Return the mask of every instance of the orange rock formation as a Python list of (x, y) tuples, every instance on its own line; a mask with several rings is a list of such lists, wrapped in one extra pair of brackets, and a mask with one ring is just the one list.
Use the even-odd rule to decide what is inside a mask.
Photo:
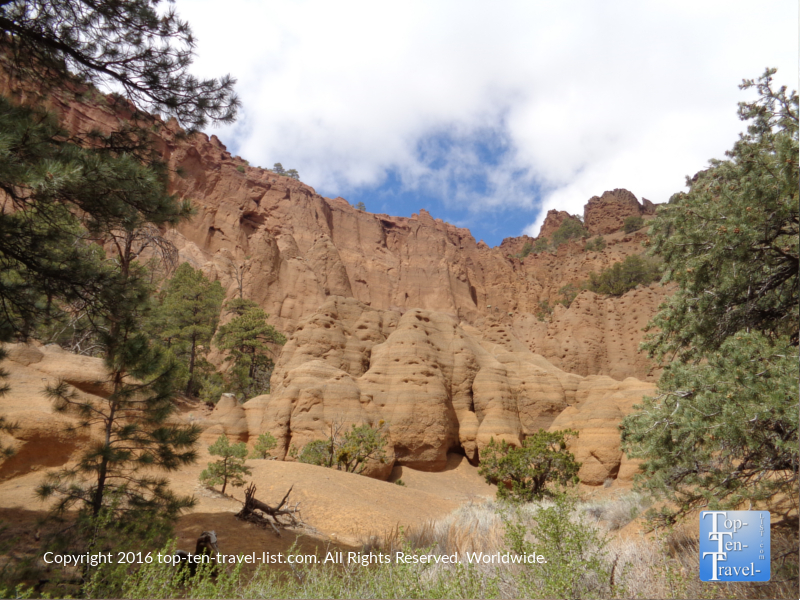
[[(584, 252), (584, 241), (574, 240), (551, 252), (516, 258), (529, 237), (510, 238), (494, 249), (476, 241), (469, 231), (433, 218), (424, 208), (408, 219), (358, 211), (342, 198), (324, 198), (301, 182), (252, 166), (232, 155), (215, 136), (185, 135), (175, 124), (153, 119), (154, 142), (174, 174), (169, 187), (180, 198), (189, 198), (197, 209), (196, 217), (168, 233), (182, 258), (221, 282), (231, 298), (240, 292), (262, 306), (289, 339), (277, 362), (270, 395), (253, 398), (242, 406), (225, 397), (204, 421), (209, 439), (224, 431), (233, 439), (251, 440), (266, 430), (278, 437), (281, 453), (323, 436), (330, 424), (387, 421), (392, 449), (389, 463), (373, 468), (373, 475), (387, 478), (393, 464), (427, 470), (443, 469), (449, 452), (461, 452), (474, 462), (491, 437), (517, 442), (541, 427), (574, 427), (584, 432), (574, 447), (584, 465), (580, 475), (586, 483), (599, 484), (607, 478), (628, 477), (633, 469), (620, 455), (617, 422), (636, 400), (653, 388), (654, 367), (638, 350), (642, 329), (666, 293), (659, 285), (636, 289), (617, 299), (582, 291), (568, 308), (558, 304), (563, 286), (580, 284), (591, 273), (643, 251), (644, 230), (628, 235), (619, 230), (626, 215), (653, 215), (654, 205), (621, 188), (590, 199), (583, 218), (589, 233), (604, 235), (608, 246), (601, 252)], [(71, 131), (108, 130), (132, 113), (125, 103), (84, 104), (77, 89), (48, 98)], [(102, 393), (102, 377), (91, 375), (97, 364), (59, 368), (56, 352), (17, 347), (10, 358), (19, 368), (62, 377), (84, 393)], [(569, 214), (550, 210), (541, 235), (549, 237)], [(0, 89), (24, 101), (32, 96), (4, 81)], [(543, 302), (555, 307), (551, 316), (541, 314)]]

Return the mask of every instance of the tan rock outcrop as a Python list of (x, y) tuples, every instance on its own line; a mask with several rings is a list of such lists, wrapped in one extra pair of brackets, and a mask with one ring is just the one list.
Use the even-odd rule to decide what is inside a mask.
[(655, 205), (645, 198), (641, 204), (630, 191), (623, 189), (616, 189), (612, 191), (605, 191), (600, 197), (596, 196), (590, 198), (584, 209), (584, 224), (591, 235), (612, 233), (621, 229), (626, 217), (633, 216), (655, 215)]
[[(325, 198), (303, 183), (248, 164), (228, 151), (218, 138), (200, 133), (187, 136), (173, 123), (142, 116), (173, 176), (169, 191), (194, 203), (197, 217), (164, 234), (175, 242), (181, 257), (223, 284), (230, 298), (240, 292), (270, 313), (270, 321), (290, 337), (277, 360), (270, 394), (241, 405), (226, 398), (202, 421), (207, 439), (223, 432), (233, 439), (251, 442), (260, 432), (273, 432), (283, 453), (325, 436), (332, 424), (388, 423), (391, 449), (389, 462), (373, 471), (383, 477), (393, 465), (432, 470), (444, 468), (449, 451), (461, 452), (474, 462), (491, 437), (516, 443), (539, 428), (574, 426), (586, 433), (575, 447), (585, 461), (581, 476), (592, 483), (627, 472), (612, 431), (631, 399), (644, 393), (647, 385), (627, 378), (652, 379), (658, 374), (638, 349), (643, 327), (668, 290), (655, 286), (634, 290), (619, 298), (605, 298), (583, 291), (567, 309), (557, 304), (566, 285), (578, 286), (592, 273), (643, 251), (644, 232), (627, 235), (619, 230), (627, 215), (653, 215), (654, 205), (621, 188), (590, 199), (583, 214), (589, 233), (604, 236), (608, 245), (602, 252), (585, 252), (583, 239), (565, 243), (555, 251), (514, 258), (531, 238), (522, 235), (496, 248), (475, 240), (469, 231), (435, 219), (425, 210), (407, 218), (358, 211), (342, 198)], [(101, 361), (37, 347), (13, 348), (15, 368), (49, 381), (63, 379), (85, 394), (106, 395), (110, 392)], [(72, 132), (108, 131), (133, 114), (127, 103), (109, 98), (104, 104), (86, 105), (82, 99), (86, 88), (77, 84), (46, 99)], [(569, 215), (562, 211), (549, 211), (540, 235), (549, 238)], [(34, 97), (0, 77), (0, 89), (22, 101)], [(34, 411), (49, 415), (48, 406)], [(549, 317), (542, 307), (555, 307)]]
[(578, 475), (583, 483), (590, 485), (602, 485), (608, 478), (629, 482), (638, 469), (638, 464), (624, 456), (620, 446), (619, 425), (623, 417), (630, 413), (634, 404), (640, 401), (643, 396), (654, 392), (655, 385), (630, 378), (620, 382), (604, 376), (589, 376), (582, 380), (577, 390), (575, 403), (563, 411), (551, 424), (550, 430), (575, 429), (580, 435), (571, 441), (569, 448), (582, 465)]
[[(332, 427), (386, 423), (389, 443), (389, 461), (373, 468), (370, 474), (384, 479), (395, 465), (431, 471), (445, 469), (448, 452), (463, 453), (475, 464), (483, 447), (493, 438), (519, 445), (525, 436), (560, 423), (574, 407), (590, 407), (568, 423), (586, 433), (579, 451), (588, 465), (582, 474), (589, 483), (616, 477), (620, 469), (619, 434), (613, 427), (651, 385), (630, 378), (621, 383), (609, 377), (581, 377), (558, 369), (540, 355), (534, 354), (517, 338), (509, 324), (498, 320), (483, 322), (482, 329), (456, 320), (451, 314), (412, 309), (401, 316), (392, 311), (379, 311), (350, 298), (330, 297), (317, 313), (302, 321), (285, 346), (272, 377), (272, 393), (252, 399), (243, 406), (250, 442), (267, 430), (278, 439), (278, 457), (284, 459), (292, 446), (298, 450), (313, 440), (327, 438)], [(208, 422), (218, 428), (213, 412)], [(591, 463), (599, 460), (602, 468)]]
[[(585, 210), (585, 224), (591, 233), (607, 235), (608, 248), (602, 252), (583, 252), (583, 240), (564, 244), (554, 253), (546, 252), (521, 259), (514, 258), (532, 238), (524, 236), (507, 240), (496, 249), (475, 241), (469, 231), (443, 222), (423, 210), (407, 219), (357, 210), (342, 198), (325, 199), (304, 183), (247, 164), (243, 159), (231, 155), (217, 137), (198, 133), (185, 137), (175, 123), (144, 116), (156, 146), (175, 175), (170, 183), (170, 191), (192, 202), (197, 211), (196, 217), (168, 234), (179, 249), (180, 257), (222, 282), (230, 297), (238, 293), (240, 278), (244, 295), (262, 305), (278, 329), (290, 335), (300, 321), (315, 313), (332, 295), (353, 298), (382, 311), (429, 310), (451, 314), (458, 320), (475, 325), (490, 316), (513, 320), (519, 337), (530, 349), (557, 363), (568, 349), (571, 359), (563, 368), (600, 369), (580, 372), (612, 375), (604, 356), (613, 356), (618, 352), (609, 336), (594, 336), (598, 343), (558, 345), (563, 335), (541, 345), (531, 333), (545, 330), (531, 326), (544, 300), (551, 306), (560, 299), (560, 289), (569, 284), (578, 285), (591, 273), (642, 250), (643, 233), (627, 236), (618, 232), (625, 217), (632, 214), (651, 215), (654, 205), (621, 188), (590, 199)], [(109, 96), (104, 103), (86, 104), (86, 87), (76, 84), (73, 89), (51, 94), (45, 101), (60, 114), (65, 125), (74, 132), (107, 131), (132, 114), (130, 106)], [(549, 211), (539, 236), (549, 237), (569, 215), (563, 211)], [(41, 97), (0, 76), (0, 90), (22, 100)], [(650, 365), (639, 356), (632, 362), (626, 350), (625, 361), (632, 366), (622, 374), (647, 379)], [(572, 356), (575, 351), (590, 353), (583, 356)], [(638, 342), (642, 332), (632, 331)]]
[[(537, 332), (529, 334), (533, 348), (563, 370), (581, 375), (604, 374), (618, 380), (634, 377), (653, 381), (660, 372), (639, 348), (643, 335), (643, 330), (665, 296), (665, 289), (657, 284), (650, 286), (641, 286), (620, 297), (605, 297), (586, 290), (581, 292), (567, 309), (557, 304), (545, 328), (540, 325)], [(525, 323), (520, 322), (518, 328), (521, 332), (525, 330)]]
[(209, 443), (213, 443), (221, 435), (226, 435), (231, 443), (248, 440), (249, 425), (245, 409), (233, 394), (226, 394), (221, 395), (220, 400), (216, 403), (212, 412), (208, 419), (213, 425), (205, 430), (203, 438)]

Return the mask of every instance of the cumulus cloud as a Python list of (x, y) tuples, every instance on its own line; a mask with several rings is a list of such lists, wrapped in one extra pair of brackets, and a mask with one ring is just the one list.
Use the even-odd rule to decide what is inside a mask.
[(579, 212), (589, 197), (620, 186), (659, 203), (684, 186), (684, 177), (704, 167), (709, 158), (722, 156), (742, 128), (735, 115), (736, 103), (745, 97), (736, 87), (743, 77), (757, 77), (766, 66), (778, 66), (784, 81), (795, 81), (797, 70), (797, 5), (795, 1), (747, 2), (705, 0), (701, 2), (582, 1), (540, 2), (412, 1), (400, 3), (330, 1), (180, 0), (176, 8), (191, 23), (199, 41), (196, 71), (204, 75), (233, 73), (244, 105), (242, 119), (217, 135), (253, 164), (298, 168), (305, 182), (332, 196), (381, 186), (391, 172), (401, 187), (439, 198), (443, 206), (480, 216), (488, 211), (518, 210), (529, 219), (510, 234), (536, 233), (548, 208)]

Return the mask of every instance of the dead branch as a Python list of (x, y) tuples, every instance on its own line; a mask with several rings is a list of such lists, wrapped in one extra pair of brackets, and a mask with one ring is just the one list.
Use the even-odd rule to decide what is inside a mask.
[(279, 537), (281, 528), (294, 527), (301, 525), (299, 502), (295, 503), (294, 506), (286, 505), (287, 500), (293, 488), (291, 487), (277, 506), (273, 507), (255, 498), (256, 486), (252, 483), (245, 489), (245, 502), (243, 508), (235, 516), (240, 519), (265, 527), (269, 525)]

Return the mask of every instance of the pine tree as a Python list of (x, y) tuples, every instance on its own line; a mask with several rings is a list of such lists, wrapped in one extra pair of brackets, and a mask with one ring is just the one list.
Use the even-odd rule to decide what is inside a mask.
[(253, 449), (251, 456), (253, 458), (265, 459), (271, 456), (270, 452), (277, 447), (277, 441), (271, 433), (267, 432), (259, 435)]
[[(199, 80), (190, 74), (194, 43), (190, 28), (172, 11), (161, 11), (156, 0), (104, 0), (97, 2), (62, 0), (16, 0), (0, 3), (0, 64), (12, 77), (9, 86), (21, 88), (29, 98), (46, 91), (79, 90), (78, 82), (113, 85), (127, 100), (126, 108), (135, 110), (134, 119), (103, 135), (93, 132), (78, 137), (62, 130), (54, 117), (37, 108), (14, 106), (4, 98), (0, 99), (0, 189), (6, 194), (0, 219), (0, 341), (15, 335), (24, 339), (44, 319), (50, 318), (60, 306), (74, 303), (81, 313), (104, 283), (104, 272), (97, 272), (85, 258), (85, 232), (77, 233), (71, 223), (79, 214), (84, 225), (103, 223), (100, 229), (108, 231), (121, 214), (111, 164), (123, 182), (143, 162), (152, 170), (147, 177), (164, 179), (166, 174), (151, 145), (151, 132), (142, 128), (154, 122), (138, 111), (138, 107), (176, 118), (187, 128), (198, 128), (207, 123), (233, 121), (239, 102), (233, 91), (233, 79)], [(188, 207), (161, 193), (151, 197), (122, 198), (122, 201), (145, 201), (133, 205), (142, 224), (161, 226), (176, 223)], [(125, 224), (124, 230), (137, 237), (149, 229)]]
[[(52, 475), (38, 490), (43, 498), (58, 497), (57, 509), (79, 508), (79, 516), (88, 515), (89, 533), (103, 515), (116, 515), (110, 522), (124, 524), (126, 516), (171, 517), (194, 500), (173, 495), (160, 471), (171, 471), (196, 459), (193, 447), (200, 432), (194, 427), (182, 427), (172, 423), (175, 366), (141, 332), (148, 315), (153, 280), (138, 261), (143, 252), (154, 251), (170, 264), (177, 254), (161, 235), (162, 228), (179, 223), (191, 213), (188, 202), (180, 203), (166, 192), (166, 171), (151, 143), (150, 125), (155, 122), (138, 110), (143, 108), (174, 118), (191, 130), (210, 121), (232, 121), (238, 106), (230, 78), (200, 81), (189, 73), (194, 43), (189, 27), (171, 11), (161, 11), (157, 0), (45, 1), (12, 0), (0, 4), (0, 63), (12, 77), (9, 86), (44, 93), (94, 88), (79, 83), (109, 84), (119, 92), (112, 101), (134, 112), (133, 123), (121, 124), (115, 131), (74, 135), (62, 130), (54, 117), (37, 108), (15, 106), (0, 97), (0, 186), (5, 202), (0, 214), (0, 340), (24, 339), (65, 310), (78, 310), (95, 337), (108, 371), (107, 396), (88, 400), (61, 382), (47, 390), (57, 410), (68, 410), (80, 417), (79, 426), (102, 432), (99, 438), (85, 449), (78, 462)], [(111, 249), (107, 260), (101, 248)]]
[[(18, 427), (18, 424), (8, 421), (4, 416), (0, 416), (0, 432), (8, 434), (13, 434)], [(9, 391), (10, 386), (7, 384), (1, 382), (8, 377), (8, 372), (1, 368), (0, 369), (0, 398)], [(14, 454), (14, 450), (12, 446), (6, 446), (0, 445), (0, 458), (6, 458)], [(0, 347), (0, 362), (6, 358), (7, 352), (4, 348)]]
[(244, 486), (244, 476), (250, 474), (251, 470), (244, 464), (247, 454), (246, 446), (243, 441), (232, 445), (224, 433), (208, 449), (211, 456), (220, 456), (221, 460), (209, 463), (207, 468), (200, 474), (200, 482), (208, 486), (222, 485), (221, 493), (225, 493), (226, 487), (229, 482), (236, 487)]
[(160, 325), (158, 335), (172, 353), (185, 363), (187, 374), (185, 390), (186, 395), (196, 394), (198, 386), (196, 371), (197, 363), (209, 352), (211, 341), (215, 332), (225, 292), (218, 281), (210, 282), (200, 270), (196, 270), (187, 263), (183, 263), (177, 269), (165, 289), (163, 299), (157, 311), (156, 322)]
[(219, 327), (215, 342), (220, 349), (230, 351), (226, 361), (233, 362), (230, 380), (236, 394), (242, 399), (254, 396), (269, 390), (269, 379), (274, 363), (271, 357), (274, 345), (283, 345), (287, 339), (267, 322), (268, 315), (252, 301), (243, 299), (233, 299), (226, 304), (226, 310), (236, 316), (227, 323)]
[(690, 360), (719, 348), (723, 341), (740, 330), (761, 331), (771, 336), (788, 336), (796, 343), (798, 339), (798, 311), (800, 296), (798, 278), (798, 95), (783, 88), (774, 91), (772, 84), (774, 69), (770, 69), (756, 82), (745, 80), (742, 89), (756, 88), (759, 94), (757, 101), (739, 104), (739, 119), (750, 122), (746, 131), (727, 154), (727, 160), (711, 160), (711, 168), (686, 179), (689, 192), (675, 194), (652, 222), (652, 249), (666, 264), (666, 280), (677, 282), (679, 290), (652, 321), (654, 332), (645, 348), (659, 358), (673, 357)]
[(107, 273), (98, 267), (95, 247), (88, 243), (89, 236), (69, 207), (74, 207), (79, 215), (108, 214), (115, 207), (103, 205), (102, 194), (92, 193), (91, 178), (96, 178), (97, 170), (90, 167), (98, 161), (96, 153), (62, 141), (66, 134), (58, 126), (54, 117), (41, 110), (15, 106), (0, 96), (0, 188), (5, 194), (5, 209), (0, 214), (0, 340), (8, 340), (15, 336), (25, 339), (40, 322), (50, 317), (57, 309), (56, 301), (90, 303), (107, 281)]
[(95, 254), (93, 262), (84, 256), (84, 262), (103, 275), (103, 285), (96, 289), (87, 307), (106, 364), (108, 396), (99, 398), (81, 396), (63, 382), (46, 389), (57, 411), (75, 411), (80, 417), (79, 427), (103, 431), (100, 440), (90, 444), (76, 464), (51, 475), (39, 489), (41, 498), (58, 497), (57, 510), (62, 512), (76, 506), (96, 518), (111, 506), (122, 515), (132, 514), (135, 519), (141, 511), (173, 518), (180, 509), (193, 505), (193, 498), (175, 496), (168, 488), (167, 480), (154, 474), (154, 470), (170, 471), (195, 461), (196, 455), (193, 446), (201, 431), (195, 426), (184, 427), (170, 422), (175, 406), (172, 400), (176, 367), (149, 339), (141, 329), (151, 307), (152, 287), (147, 269), (136, 261), (144, 250), (158, 244), (159, 236), (150, 229), (139, 207), (148, 207), (150, 222), (176, 220), (186, 213), (166, 194), (163, 180), (145, 166), (125, 156), (119, 157), (85, 151), (89, 154), (84, 163), (88, 168), (81, 171), (83, 197), (103, 196), (107, 212), (101, 220), (88, 215), (82, 220), (88, 235), (111, 246), (111, 262)]
[(192, 130), (201, 128), (209, 122), (232, 122), (240, 103), (233, 91), (235, 80), (228, 76), (217, 79), (199, 80), (188, 71), (193, 59), (195, 41), (188, 23), (180, 19), (173, 9), (162, 11), (158, 0), (12, 0), (0, 4), (0, 51), (10, 59), (11, 65), (20, 77), (46, 85), (58, 86), (75, 76), (93, 84), (105, 84), (122, 90), (131, 103), (140, 109), (175, 118), (184, 126)]
[(551, 495), (551, 491), (546, 487), (548, 483), (557, 483), (564, 485), (577, 483), (577, 474), (581, 465), (575, 461), (574, 455), (567, 450), (567, 443), (570, 438), (578, 435), (577, 431), (567, 430), (551, 432), (541, 430), (525, 438), (521, 447), (516, 448), (504, 441), (499, 444), (492, 438), (487, 446), (481, 451), (481, 466), (479, 473), (489, 483), (497, 485), (497, 498), (520, 502), (529, 502)]
[(758, 89), (758, 100), (739, 104), (739, 116), (750, 124), (724, 160), (711, 160), (711, 167), (688, 180), (689, 192), (676, 194), (652, 221), (654, 253), (665, 261), (665, 280), (677, 282), (678, 291), (664, 303), (649, 327), (657, 328), (644, 345), (651, 355), (666, 362), (656, 397), (646, 399), (622, 423), (622, 440), (630, 457), (643, 459), (644, 486), (672, 500), (676, 510), (665, 509), (661, 517), (669, 522), (698, 508), (725, 509), (741, 506), (744, 501), (767, 501), (780, 494), (796, 499), (798, 476), (798, 250), (800, 214), (798, 208), (798, 95), (772, 86), (773, 70), (769, 70), (756, 82), (746, 80), (741, 87)]

